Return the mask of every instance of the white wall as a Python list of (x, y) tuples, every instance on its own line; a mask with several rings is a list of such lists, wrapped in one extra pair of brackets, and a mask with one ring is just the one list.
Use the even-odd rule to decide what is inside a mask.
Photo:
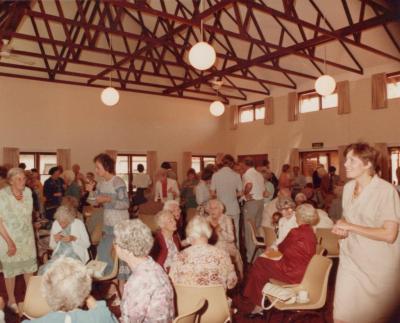
[[(126, 92), (121, 92), (120, 104), (110, 109), (100, 102), (100, 89), (15, 79), (11, 78), (0, 78), (0, 109), (1, 113), (0, 126), (0, 147), (18, 147), (22, 151), (54, 151), (58, 148), (71, 148), (72, 163), (80, 163), (83, 171), (92, 170), (92, 158), (98, 153), (108, 149), (115, 149), (121, 152), (145, 153), (149, 150), (157, 150), (159, 163), (164, 160), (177, 161), (179, 170), (181, 172), (183, 150), (199, 154), (214, 154), (220, 152), (232, 152), (234, 143), (220, 139), (226, 135), (224, 120), (212, 117), (209, 112), (207, 102), (179, 99)], [(2, 149), (0, 149), (0, 160), (2, 161)]]
[[(265, 126), (262, 121), (239, 125), (239, 129), (235, 131), (229, 130), (229, 112), (219, 119), (209, 115), (208, 104), (204, 102), (125, 92), (121, 92), (121, 100), (117, 107), (107, 108), (99, 101), (100, 89), (7, 78), (0, 78), (0, 109), (1, 113), (0, 126), (0, 147), (18, 147), (22, 151), (54, 151), (58, 148), (71, 148), (72, 162), (81, 164), (83, 171), (93, 170), (92, 159), (94, 155), (107, 149), (115, 149), (121, 152), (144, 153), (149, 150), (157, 150), (159, 163), (164, 160), (177, 161), (180, 178), (182, 178), (182, 152), (190, 151), (196, 154), (214, 154), (220, 152), (238, 154), (253, 154), (268, 153), (273, 169), (277, 170), (284, 162), (288, 161), (290, 149), (296, 147), (303, 150), (311, 150), (312, 142), (323, 142), (325, 148), (332, 148), (362, 139), (373, 143), (380, 142), (400, 145), (400, 99), (389, 100), (389, 108), (382, 110), (371, 110), (371, 83), (369, 73), (367, 77), (350, 80), (351, 115), (337, 115), (337, 109), (333, 109), (300, 115), (300, 120), (295, 122), (287, 122), (287, 95), (275, 96), (275, 121), (273, 125)], [(385, 71), (390, 72), (397, 70), (393, 67)], [(0, 149), (0, 161), (2, 161), (2, 149)]]
[(268, 153), (274, 170), (277, 171), (281, 165), (289, 160), (289, 153), (291, 148), (298, 148), (302, 150), (312, 150), (312, 142), (323, 142), (325, 148), (331, 148), (336, 149), (338, 145), (342, 145), (361, 140), (367, 141), (372, 143), (383, 142), (400, 145), (400, 99), (389, 100), (387, 109), (371, 110), (371, 81), (369, 77), (350, 82), (351, 113), (347, 115), (337, 115), (337, 108), (309, 113), (300, 115), (299, 121), (288, 122), (287, 96), (274, 97), (274, 106), (275, 120), (273, 125), (267, 126), (261, 121), (243, 124), (239, 124), (239, 129), (235, 131), (230, 131), (235, 143), (235, 154), (251, 154)]

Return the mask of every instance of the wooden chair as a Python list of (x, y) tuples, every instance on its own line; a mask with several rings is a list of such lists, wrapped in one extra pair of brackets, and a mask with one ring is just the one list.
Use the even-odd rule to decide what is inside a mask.
[(251, 231), (252, 241), (254, 245), (254, 250), (250, 263), (254, 263), (253, 262), (258, 250), (261, 249), (265, 249), (266, 246), (263, 237), (257, 237), (256, 232), (255, 223), (250, 220), (246, 220), (247, 224)]
[[(332, 260), (326, 257), (319, 255), (314, 255), (307, 268), (301, 283), (293, 285), (284, 285), (283, 287), (293, 288), (297, 292), (301, 290), (305, 290), (308, 291), (309, 298), (309, 302), (304, 304), (297, 303), (291, 304), (287, 304), (280, 302), (278, 302), (274, 305), (275, 309), (282, 311), (286, 311), (291, 315), (290, 319), (293, 320), (302, 315), (318, 315), (325, 322), (325, 318), (322, 311), (317, 311), (324, 307), (326, 302), (327, 290), (329, 275), (332, 265)], [(267, 323), (270, 321), (271, 315), (271, 311), (268, 311)], [(267, 296), (271, 303), (274, 301), (274, 297)], [(265, 296), (264, 296), (261, 304), (263, 304)]]
[(93, 282), (94, 286), (109, 283), (110, 285), (114, 285), (120, 299), (122, 298), (122, 296), (120, 292), (119, 287), (115, 280), (117, 277), (119, 270), (119, 261), (115, 251), (113, 251), (113, 260), (114, 258), (113, 268), (110, 274), (103, 276), (94, 276), (93, 278)]
[(198, 318), (200, 314), (200, 312), (205, 305), (206, 304), (206, 300), (201, 298), (195, 307), (187, 313), (180, 315), (174, 319), (173, 323), (196, 323), (196, 321)]
[(340, 257), (339, 256), (339, 236), (332, 233), (330, 229), (317, 228), (316, 231), (317, 240), (319, 244), (322, 248), (326, 249), (327, 253), (327, 257), (334, 258)]
[(267, 227), (262, 227), (264, 233), (264, 237), (265, 245), (266, 247), (270, 247), (277, 238), (275, 232), (273, 228)]
[(153, 233), (155, 233), (159, 228), (159, 227), (156, 221), (156, 216), (152, 214), (145, 214), (139, 213), (138, 217), (139, 217), (140, 220), (148, 226)]
[(24, 302), (19, 304), (20, 313), (31, 320), (47, 315), (51, 310), (51, 309), (42, 295), (40, 291), (41, 289), (42, 276), (32, 276), (29, 280), (25, 295)]
[(198, 323), (219, 323), (230, 322), (231, 320), (229, 307), (225, 290), (222, 285), (210, 286), (188, 286), (176, 284), (174, 286), (176, 294), (176, 298), (178, 315), (190, 312), (202, 298), (206, 300), (206, 304), (199, 316)]

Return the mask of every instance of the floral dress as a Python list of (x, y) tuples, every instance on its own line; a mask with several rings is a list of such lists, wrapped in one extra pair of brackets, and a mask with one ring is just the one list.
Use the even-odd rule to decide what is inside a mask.
[(207, 244), (203, 245), (194, 245), (180, 252), (176, 257), (171, 266), (169, 274), (174, 284), (179, 284), (193, 286), (202, 286), (223, 285), (225, 289), (231, 289), (237, 284), (237, 276), (235, 270), (228, 253), (214, 246)]
[(7, 254), (8, 248), (4, 239), (0, 237), (0, 259), (3, 267), (4, 277), (7, 278), (14, 277), (21, 274), (34, 272), (37, 270), (36, 251), (34, 232), (32, 224), (32, 214), (33, 204), (32, 195), (30, 189), (25, 188), (23, 192), (23, 198), (19, 202), (14, 196), (9, 186), (0, 191), (0, 218), (9, 235), (16, 245), (16, 254), (10, 258)]
[(124, 292), (121, 304), (121, 323), (139, 322), (144, 323), (172, 323), (174, 315), (174, 293), (168, 277), (160, 265), (155, 262), (149, 256), (146, 260), (133, 269), (130, 277), (124, 287)]

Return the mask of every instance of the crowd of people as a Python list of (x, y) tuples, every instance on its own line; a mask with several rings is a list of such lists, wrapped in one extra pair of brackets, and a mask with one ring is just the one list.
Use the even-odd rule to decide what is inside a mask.
[[(112, 285), (104, 299), (114, 299), (113, 305), (121, 307), (121, 322), (171, 322), (177, 313), (174, 304), (174, 285), (202, 286), (222, 285), (227, 292), (235, 288), (252, 307), (249, 318), (262, 316), (262, 288), (271, 278), (287, 283), (300, 283), (308, 264), (317, 250), (316, 229), (329, 229), (340, 238), (340, 260), (335, 292), (334, 319), (339, 322), (365, 321), (365, 317), (370, 317), (372, 322), (383, 320), (399, 305), (400, 240), (398, 236), (400, 217), (400, 199), (395, 187), (376, 176), (377, 152), (367, 144), (357, 142), (345, 150), (347, 183), (341, 180), (332, 166), (317, 165), (309, 177), (304, 176), (298, 166), (283, 165), (279, 177), (272, 172), (268, 163), (256, 165), (251, 157), (237, 163), (231, 155), (225, 155), (217, 165), (206, 165), (199, 175), (192, 168), (187, 171), (187, 178), (179, 185), (176, 174), (168, 162), (163, 162), (154, 179), (145, 173), (141, 164), (133, 180), (136, 193), (129, 197), (125, 182), (115, 174), (115, 162), (108, 154), (99, 154), (94, 159), (95, 173), (81, 174), (79, 165), (74, 165), (71, 170), (64, 170), (59, 165), (50, 169), (48, 178), (42, 185), (39, 174), (35, 169), (25, 170), (23, 165), (8, 170), (0, 166), (0, 259), (6, 287), (8, 307), (15, 312), (19, 311), (15, 298), (15, 277), (24, 274), (25, 284), (33, 274), (42, 275), (43, 294), (52, 312), (32, 322), (63, 322), (68, 317), (74, 322), (118, 322), (103, 300), (96, 301), (91, 294), (92, 279), (85, 265), (89, 260), (91, 227), (82, 212), (87, 205), (100, 212), (102, 227), (102, 235), (96, 251), (96, 260), (105, 263), (104, 276), (113, 272), (116, 256), (119, 260), (118, 275), (118, 290)], [(163, 209), (154, 216), (159, 230), (154, 232), (136, 216), (145, 203), (155, 203)], [(264, 228), (272, 228), (275, 235), (272, 245), (260, 252), (252, 263), (255, 253), (254, 235), (263, 236)], [(376, 257), (381, 257), (382, 265), (376, 269)], [(280, 253), (280, 258), (271, 257), (271, 252)], [(47, 230), (47, 235), (38, 234)]]

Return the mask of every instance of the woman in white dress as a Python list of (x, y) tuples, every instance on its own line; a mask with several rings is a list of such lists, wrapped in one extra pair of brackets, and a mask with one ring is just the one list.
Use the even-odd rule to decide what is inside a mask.
[(337, 221), (333, 229), (334, 233), (339, 235), (343, 238), (340, 242), (340, 262), (337, 275), (334, 303), (334, 322), (386, 322), (400, 304), (400, 238), (398, 234), (400, 218), (400, 202), (399, 197), (393, 185), (379, 178), (374, 172), (378, 154), (376, 150), (367, 144), (363, 143), (357, 143), (348, 146), (344, 153), (346, 158), (345, 165), (347, 177), (351, 179), (344, 187), (343, 198), (343, 218)]

